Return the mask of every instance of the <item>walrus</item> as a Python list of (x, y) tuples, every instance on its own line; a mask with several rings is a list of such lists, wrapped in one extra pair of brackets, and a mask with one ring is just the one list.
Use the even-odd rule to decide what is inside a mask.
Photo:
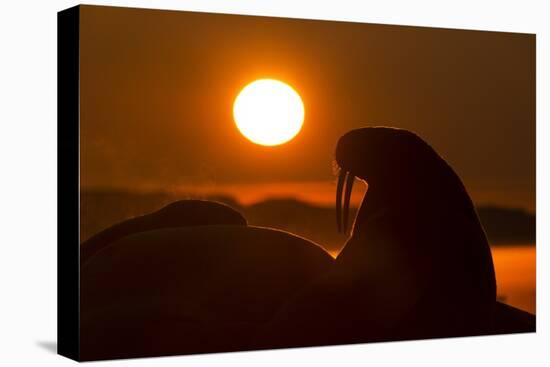
[[(102, 246), (86, 259), (80, 275), (80, 360), (91, 360), (245, 350), (252, 349), (255, 344), (253, 339), (259, 329), (274, 317), (283, 304), (328, 270), (334, 263), (333, 258), (320, 246), (304, 238), (280, 230), (245, 225), (244, 217), (211, 203), (179, 203), (171, 215), (166, 209), (122, 224), (103, 236)], [(214, 207), (213, 216), (196, 211), (197, 205), (205, 210)]]
[(220, 224), (247, 226), (247, 221), (241, 213), (229, 206), (218, 202), (205, 200), (179, 200), (169, 204), (154, 212), (128, 219), (119, 223), (115, 224), (100, 232), (94, 235), (80, 245), (80, 264), (82, 266), (96, 253), (110, 244), (124, 237), (132, 234), (165, 228), (191, 227), (203, 225), (213, 225)]
[(286, 304), (257, 339), (259, 346), (291, 347), (448, 337), (534, 331), (534, 316), (496, 301), (495, 273), (489, 244), (471, 199), (459, 177), (444, 159), (427, 143), (413, 132), (389, 127), (370, 127), (349, 131), (338, 140), (335, 151), (335, 160), (339, 169), (336, 197), (336, 216), (338, 229), (347, 234), (349, 204), (354, 180), (362, 181), (369, 186), (355, 218), (349, 238), (330, 271)]

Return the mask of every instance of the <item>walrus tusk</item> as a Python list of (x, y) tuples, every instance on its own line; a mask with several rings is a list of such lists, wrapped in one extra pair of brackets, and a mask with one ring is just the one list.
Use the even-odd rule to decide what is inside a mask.
[[(347, 230), (349, 215), (350, 200), (355, 176), (349, 172), (341, 170), (339, 174), (336, 193), (336, 217), (338, 229), (338, 232), (342, 232), (345, 234)], [(342, 197), (344, 194), (344, 201), (342, 207)], [(342, 219), (342, 210), (343, 212), (343, 222)]]
[(350, 172), (348, 172), (347, 178), (345, 186), (343, 216), (343, 233), (345, 234), (347, 233), (349, 213), (350, 201), (353, 185), (355, 180), (355, 176)]
[(342, 170), (340, 170), (340, 171), (337, 184), (336, 197), (336, 217), (338, 232), (342, 232), (342, 206), (341, 208), (342, 201), (342, 197), (343, 187), (347, 173), (346, 171)]

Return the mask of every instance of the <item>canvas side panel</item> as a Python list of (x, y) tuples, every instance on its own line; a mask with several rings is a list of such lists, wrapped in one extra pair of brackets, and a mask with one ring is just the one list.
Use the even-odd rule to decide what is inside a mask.
[(80, 7), (76, 6), (58, 13), (58, 103), (57, 107), (58, 117), (58, 230), (58, 288), (58, 353), (72, 359), (79, 360), (79, 21)]

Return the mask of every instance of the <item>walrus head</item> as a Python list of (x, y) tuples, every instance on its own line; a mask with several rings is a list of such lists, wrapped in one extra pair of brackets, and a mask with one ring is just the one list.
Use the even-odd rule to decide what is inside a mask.
[[(356, 178), (365, 181), (369, 188), (369, 213), (374, 213), (394, 202), (398, 202), (401, 209), (407, 208), (413, 210), (416, 204), (425, 206), (446, 195), (446, 202), (453, 200), (460, 205), (472, 205), (460, 180), (444, 160), (424, 141), (417, 135), (407, 130), (384, 127), (370, 127), (353, 130), (342, 136), (337, 143), (335, 158), (340, 170), (337, 188), (337, 220), (339, 229), (346, 231), (350, 197), (353, 183)], [(457, 191), (461, 200), (455, 200)], [(344, 195), (343, 210), (341, 196)]]

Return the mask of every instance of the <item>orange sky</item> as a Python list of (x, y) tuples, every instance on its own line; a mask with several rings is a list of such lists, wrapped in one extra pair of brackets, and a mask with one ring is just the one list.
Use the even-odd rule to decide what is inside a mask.
[[(334, 195), (333, 152), (338, 137), (350, 129), (373, 125), (387, 125), (414, 130), (434, 146), (450, 163), (461, 177), (476, 202), (535, 209), (535, 35), (468, 31), (197, 13), (88, 6), (83, 6), (81, 16), (81, 184), (83, 188), (109, 188), (205, 191), (214, 190), (235, 195), (243, 203), (270, 196), (292, 196), (322, 204), (332, 204)], [(306, 111), (303, 129), (293, 141), (278, 147), (260, 147), (243, 138), (235, 127), (231, 115), (233, 101), (240, 89), (253, 80), (264, 77), (280, 79), (292, 85), (302, 96)], [(361, 196), (356, 189), (355, 201)]]

